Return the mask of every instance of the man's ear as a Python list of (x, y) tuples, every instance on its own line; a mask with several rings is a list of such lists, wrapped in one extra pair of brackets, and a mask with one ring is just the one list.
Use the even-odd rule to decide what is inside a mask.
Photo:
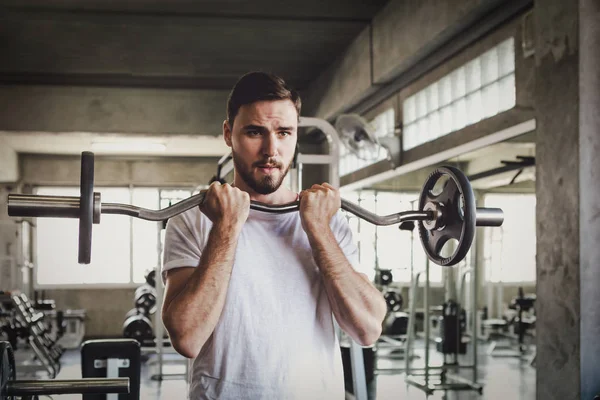
[(228, 147), (232, 147), (232, 135), (231, 128), (227, 120), (226, 119), (223, 123), (223, 135), (225, 142), (226, 143)]

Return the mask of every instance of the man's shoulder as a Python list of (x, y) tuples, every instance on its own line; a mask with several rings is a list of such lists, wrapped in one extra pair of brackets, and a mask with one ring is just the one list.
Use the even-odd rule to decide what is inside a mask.
[(202, 213), (198, 207), (194, 207), (169, 219), (167, 226), (173, 229), (179, 230), (184, 229), (191, 231), (198, 231), (204, 229), (207, 225), (211, 223), (207, 216)]

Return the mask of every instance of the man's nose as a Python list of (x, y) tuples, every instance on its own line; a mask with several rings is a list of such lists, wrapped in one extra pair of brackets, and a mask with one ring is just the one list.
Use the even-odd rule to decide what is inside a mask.
[(272, 133), (268, 133), (270, 134), (264, 136), (263, 144), (262, 148), (263, 154), (269, 157), (273, 157), (277, 155), (278, 152), (277, 147), (278, 143), (277, 142), (276, 135)]

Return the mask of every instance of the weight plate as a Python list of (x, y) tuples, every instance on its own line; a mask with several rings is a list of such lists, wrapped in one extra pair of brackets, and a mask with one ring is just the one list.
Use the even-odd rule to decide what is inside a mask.
[(146, 340), (150, 340), (154, 338), (152, 323), (149, 319), (139, 313), (138, 315), (133, 315), (126, 319), (123, 325), (123, 337), (128, 338), (135, 339), (141, 343)]
[[(425, 252), (431, 261), (441, 266), (452, 266), (463, 260), (470, 248), (475, 234), (476, 222), (476, 207), (474, 195), (470, 184), (467, 178), (459, 169), (449, 166), (436, 169), (431, 173), (424, 185), (419, 198), (419, 210), (424, 210), (426, 206), (434, 204), (441, 212), (441, 220), (434, 222), (435, 229), (428, 229), (425, 224), (432, 226), (424, 221), (418, 221), (419, 233)], [(443, 257), (440, 253), (450, 238), (458, 241), (458, 245), (450, 257)], [(437, 183), (443, 176), (448, 178), (441, 193), (434, 195), (432, 191)]]
[(94, 204), (94, 154), (91, 152), (83, 152), (81, 159), (80, 194), (79, 238), (78, 261), (81, 264), (89, 264), (91, 260), (92, 228), (93, 224)]
[(16, 375), (14, 355), (11, 345), (7, 341), (2, 341), (0, 344), (0, 400), (12, 400), (14, 397), (5, 395), (5, 389), (8, 382), (16, 379)]
[(394, 291), (388, 291), (384, 294), (384, 298), (386, 302), (389, 313), (390, 312), (400, 311), (402, 308), (403, 304), (403, 300), (400, 294)]
[(156, 287), (156, 270), (152, 269), (145, 277), (146, 283), (153, 287)]

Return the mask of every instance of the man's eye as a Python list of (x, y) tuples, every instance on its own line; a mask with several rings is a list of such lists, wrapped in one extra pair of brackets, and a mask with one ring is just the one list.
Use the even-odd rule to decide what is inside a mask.
[(288, 136), (292, 134), (291, 133), (287, 131), (282, 131), (281, 130), (280, 135), (284, 136)]
[(253, 136), (261, 134), (258, 131), (254, 130), (251, 130), (247, 131), (247, 134)]

